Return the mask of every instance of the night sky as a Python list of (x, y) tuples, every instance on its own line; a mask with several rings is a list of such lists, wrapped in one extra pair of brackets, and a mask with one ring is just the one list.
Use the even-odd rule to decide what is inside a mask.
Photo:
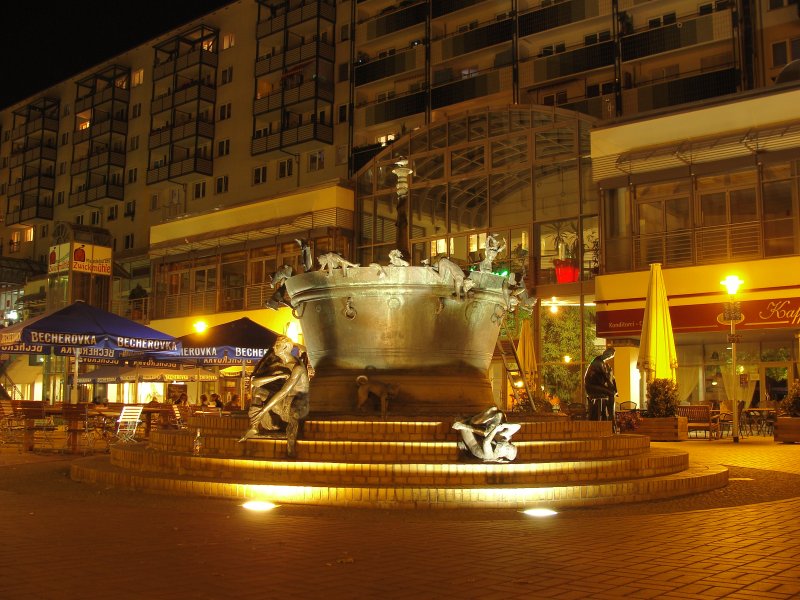
[(0, 22), (4, 32), (0, 39), (0, 67), (2, 71), (0, 82), (0, 108), (5, 108), (17, 101), (24, 99), (51, 85), (70, 78), (88, 68), (231, 2), (231, 0), (75, 0), (69, 1), (35, 0), (7, 0), (0, 8)]

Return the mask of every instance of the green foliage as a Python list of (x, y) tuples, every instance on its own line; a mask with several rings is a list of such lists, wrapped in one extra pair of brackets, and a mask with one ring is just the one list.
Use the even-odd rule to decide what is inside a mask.
[(626, 412), (620, 412), (616, 413), (617, 422), (619, 431), (622, 432), (635, 431), (639, 426), (641, 422), (641, 418), (638, 411), (628, 411)]
[(781, 402), (781, 410), (787, 415), (793, 417), (800, 417), (800, 380), (794, 380), (791, 384), (786, 397)]
[(678, 386), (672, 379), (666, 378), (657, 378), (647, 384), (647, 393), (648, 405), (647, 416), (652, 417), (671, 417), (676, 415), (679, 400)]

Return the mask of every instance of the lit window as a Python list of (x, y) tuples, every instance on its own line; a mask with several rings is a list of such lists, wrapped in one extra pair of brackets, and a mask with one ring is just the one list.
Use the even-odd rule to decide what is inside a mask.
[(141, 68), (136, 70), (132, 73), (132, 79), (131, 77), (132, 84), (132, 88), (143, 84), (144, 82), (144, 70), (145, 69)]
[(223, 35), (222, 40), (222, 49), (225, 50), (234, 47), (235, 43), (235, 34), (230, 33)]

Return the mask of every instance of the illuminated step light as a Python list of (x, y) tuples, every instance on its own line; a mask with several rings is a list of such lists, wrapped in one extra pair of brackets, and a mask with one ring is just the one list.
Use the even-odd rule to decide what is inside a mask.
[(551, 509), (545, 508), (531, 508), (523, 511), (524, 515), (535, 517), (546, 517), (553, 516), (559, 513)]
[(269, 511), (277, 507), (277, 505), (270, 502), (253, 500), (242, 504), (242, 507), (248, 510), (256, 512), (264, 512)]

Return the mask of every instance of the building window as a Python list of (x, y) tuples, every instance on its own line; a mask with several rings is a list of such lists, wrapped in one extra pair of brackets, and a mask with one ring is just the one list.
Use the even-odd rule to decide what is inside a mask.
[(345, 24), (340, 27), (340, 41), (344, 41), (349, 40), (349, 24)]
[(131, 80), (132, 82), (132, 87), (136, 87), (144, 83), (144, 70), (145, 69), (141, 68), (133, 71)]
[(218, 147), (217, 156), (225, 156), (230, 154), (230, 139), (225, 139), (218, 142)]
[(138, 169), (136, 168), (132, 168), (128, 170), (128, 175), (127, 182), (130, 183), (135, 183), (137, 180), (138, 173)]
[(318, 171), (324, 169), (324, 151), (322, 150), (309, 153), (308, 158), (308, 172)]
[(219, 121), (225, 120), (231, 118), (231, 103), (227, 103), (219, 106)]
[(101, 223), (101, 212), (98, 210), (96, 210), (91, 212), (90, 219), (91, 221), (91, 225), (96, 226), (100, 225)]
[(83, 225), (84, 219), (83, 215), (76, 215), (75, 219), (75, 223), (79, 225)]
[(153, 211), (158, 209), (159, 207), (159, 195), (157, 194), (152, 194), (150, 200), (150, 210)]
[(70, 133), (66, 132), (62, 134), (61, 139), (61, 145), (67, 145), (69, 142), (69, 134)]
[(227, 175), (216, 177), (216, 193), (219, 194), (226, 193), (228, 190), (228, 185), (229, 179)]
[(338, 82), (344, 82), (349, 80), (349, 63), (341, 63), (338, 67)]
[(134, 235), (133, 233), (129, 233), (124, 236), (124, 249), (130, 249), (134, 248)]
[(278, 178), (285, 178), (291, 176), (293, 172), (293, 159), (283, 159), (278, 162)]
[(113, 221), (117, 219), (118, 215), (118, 207), (117, 205), (113, 205), (109, 207), (107, 219), (109, 221)]
[(141, 116), (142, 112), (142, 107), (141, 103), (137, 103), (132, 106), (131, 113), (131, 119), (133, 119)]
[(257, 185), (261, 184), (266, 183), (267, 179), (267, 166), (260, 166), (253, 169), (253, 185)]
[(232, 82), (233, 74), (233, 66), (229, 66), (222, 71), (221, 78), (221, 84), (219, 85), (224, 85), (228, 83)]
[(133, 219), (135, 215), (135, 199), (130, 201), (126, 202), (124, 216)]
[(70, 115), (71, 109), (69, 104), (65, 104), (63, 110), (63, 116), (66, 117)]
[(348, 119), (347, 120), (348, 110), (348, 104), (343, 104), (338, 107), (338, 123), (346, 123)]
[(66, 162), (60, 162), (59, 165), (59, 175), (64, 175), (66, 172)]
[(56, 197), (56, 201), (57, 205), (63, 205), (65, 201), (65, 195), (64, 191), (58, 191)]
[(139, 147), (139, 136), (137, 135), (131, 137), (129, 147), (131, 151), (136, 151)]
[(222, 35), (222, 50), (226, 50), (235, 46), (235, 35), (232, 33)]
[(47, 237), (49, 233), (49, 228), (48, 224), (43, 224), (40, 229), (40, 237), (43, 239)]
[(206, 185), (205, 181), (199, 181), (194, 184), (194, 190), (193, 199), (199, 199), (204, 198), (206, 194)]

